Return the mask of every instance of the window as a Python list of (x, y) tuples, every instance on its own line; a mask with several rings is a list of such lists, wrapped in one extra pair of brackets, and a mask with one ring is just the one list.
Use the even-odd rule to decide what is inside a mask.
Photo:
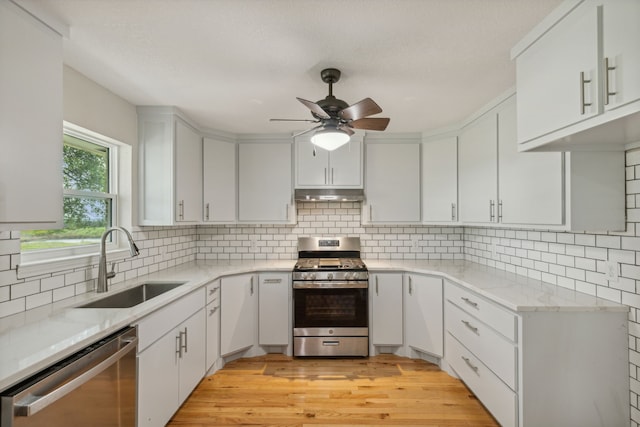
[(66, 125), (63, 140), (63, 187), (64, 228), (54, 230), (40, 230), (22, 231), (21, 236), (21, 253), (34, 259), (49, 259), (97, 252), (101, 235), (109, 227), (116, 225), (117, 188), (116, 181), (117, 150), (118, 146), (108, 142), (108, 138), (101, 138), (93, 133), (83, 132)]

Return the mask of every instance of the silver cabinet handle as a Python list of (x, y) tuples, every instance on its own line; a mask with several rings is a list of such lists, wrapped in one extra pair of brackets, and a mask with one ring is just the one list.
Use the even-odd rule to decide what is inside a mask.
[(590, 103), (585, 102), (585, 85), (591, 83), (592, 81), (591, 79), (587, 79), (585, 78), (585, 74), (584, 72), (580, 72), (580, 107), (581, 115), (584, 115), (586, 111), (585, 107), (593, 105)]
[[(187, 353), (187, 329), (186, 326), (184, 332), (180, 331), (179, 335), (180, 345), (180, 356), (182, 359), (182, 350), (184, 350), (184, 353)], [(183, 336), (184, 338), (184, 343), (183, 340)]]
[(327, 169), (325, 166), (324, 171), (324, 183), (327, 184), (328, 184), (328, 178)]
[(215, 307), (209, 310), (209, 316), (213, 315), (217, 311), (219, 307)]
[(334, 168), (331, 168), (331, 183), (333, 186), (334, 182)]
[(408, 289), (409, 295), (412, 295), (412, 276), (408, 276)]
[(182, 332), (180, 332), (176, 337), (176, 351), (175, 351), (178, 356), (178, 358), (182, 358), (182, 347), (181, 340)]
[(207, 203), (206, 206), (205, 217), (206, 221), (209, 221), (210, 217), (210, 203)]
[(184, 200), (180, 200), (179, 205), (179, 218), (183, 220), (184, 220)]
[(251, 276), (250, 281), (250, 295), (253, 295), (254, 293), (254, 283), (253, 276)]
[(462, 323), (469, 329), (476, 334), (478, 334), (478, 328), (471, 325), (470, 322), (469, 322), (465, 320), (461, 320)]
[(379, 279), (377, 275), (375, 278), (375, 286), (376, 296), (379, 296)]
[(495, 210), (495, 204), (494, 200), (490, 200), (489, 202), (490, 218), (490, 222), (493, 222), (495, 217), (494, 208)]
[(209, 295), (213, 295), (214, 293), (218, 291), (219, 287), (218, 285), (217, 287), (215, 287), (209, 290)]
[(455, 203), (451, 203), (451, 217), (452, 221), (455, 221), (456, 219), (456, 205)]
[(267, 284), (275, 284), (283, 282), (281, 278), (273, 278), (271, 279), (265, 279), (264, 278), (263, 283)]
[(468, 298), (464, 297), (461, 297), (462, 300), (469, 305), (475, 308), (478, 308), (478, 303), (477, 303), (473, 301)]
[(501, 222), (502, 220), (502, 211), (503, 203), (501, 199), (498, 203), (498, 217), (497, 222)]
[(605, 105), (609, 105), (610, 100), (610, 96), (616, 95), (618, 93), (616, 92), (611, 92), (610, 87), (610, 71), (616, 70), (616, 66), (610, 66), (608, 57), (604, 57), (605, 71)]
[(470, 360), (470, 359), (464, 356), (461, 356), (461, 357), (470, 368), (477, 374), (478, 372), (478, 367), (473, 365)]
[(373, 205), (369, 204), (369, 221), (372, 222), (373, 220), (372, 210), (372, 206)]
[(289, 204), (286, 204), (285, 207), (286, 219), (288, 222), (289, 218)]

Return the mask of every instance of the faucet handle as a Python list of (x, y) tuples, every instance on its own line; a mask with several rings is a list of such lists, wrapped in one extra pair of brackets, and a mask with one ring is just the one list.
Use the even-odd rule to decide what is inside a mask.
[(111, 271), (107, 273), (107, 279), (109, 279), (115, 277), (116, 273), (115, 271), (115, 267), (116, 263), (114, 261), (111, 265)]

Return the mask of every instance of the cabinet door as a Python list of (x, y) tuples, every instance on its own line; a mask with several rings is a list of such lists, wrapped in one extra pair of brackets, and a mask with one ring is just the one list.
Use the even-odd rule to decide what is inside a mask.
[(200, 222), (202, 218), (202, 139), (198, 133), (190, 127), (178, 120), (176, 121), (175, 150), (176, 156), (175, 161), (176, 173), (175, 177), (176, 205), (176, 221), (183, 222)]
[(10, 2), (2, 1), (0, 6), (0, 121), (2, 153), (0, 157), (0, 230), (12, 230), (62, 227), (62, 179), (63, 93), (62, 40), (61, 36)]
[(463, 129), (459, 137), (458, 163), (459, 167), (459, 209), (460, 220), (464, 222), (494, 222), (496, 217), (497, 187), (497, 117), (495, 113), (489, 113)]
[(423, 222), (451, 222), (457, 220), (457, 181), (458, 177), (457, 170), (457, 137), (451, 137), (443, 139), (422, 143), (422, 216)]
[(608, 83), (609, 92), (615, 94), (607, 96), (605, 93), (605, 109), (612, 109), (640, 99), (640, 44), (640, 2), (634, 0), (604, 1), (603, 8), (603, 48), (604, 58), (608, 61), (609, 67), (616, 67), (612, 70), (605, 70), (605, 92)]
[(216, 302), (212, 302), (206, 306), (206, 354), (206, 371), (212, 368), (218, 360), (220, 356), (220, 305)]
[(366, 143), (365, 187), (368, 206), (363, 206), (365, 215), (371, 223), (391, 223), (420, 222), (420, 143), (402, 143)]
[(373, 279), (372, 316), (372, 345), (395, 346), (403, 345), (403, 320), (402, 273), (385, 273), (383, 274), (374, 274)]
[(292, 184), (291, 143), (239, 143), (239, 221), (267, 223), (290, 222), (293, 217), (290, 212), (292, 208)]
[(179, 344), (177, 334), (169, 332), (138, 355), (138, 426), (155, 426), (160, 427), (165, 426), (179, 406), (179, 391), (177, 386), (179, 379), (178, 356), (177, 352)]
[(362, 140), (357, 138), (356, 136), (352, 136), (350, 142), (329, 153), (329, 168), (328, 175), (330, 186), (335, 187), (362, 188), (363, 183), (362, 178)]
[(236, 196), (237, 192), (236, 177), (236, 144), (207, 138), (203, 140), (203, 183), (204, 221), (214, 223), (232, 222), (236, 220)]
[[(557, 25), (552, 28), (519, 56), (516, 62), (518, 105), (518, 142), (522, 143), (589, 118), (599, 113), (598, 28), (597, 9), (589, 2), (585, 2), (569, 14)], [(581, 82), (581, 73), (584, 73), (584, 82)], [(588, 103), (592, 106), (585, 106), (583, 111), (582, 105)]]
[(314, 146), (307, 137), (303, 137), (296, 140), (296, 188), (323, 187), (327, 186), (329, 182), (328, 179), (329, 151)]
[(256, 304), (257, 298), (254, 287), (254, 275), (241, 275), (223, 278), (221, 281), (221, 356), (226, 356), (233, 353), (247, 349), (254, 345), (255, 341), (256, 326)]
[(554, 152), (518, 152), (516, 138), (516, 111), (514, 102), (510, 102), (507, 106), (498, 113), (499, 168), (499, 194), (500, 200), (498, 208), (499, 222), (507, 224), (526, 224), (559, 225), (563, 224), (563, 154)]
[(412, 275), (407, 275), (407, 283), (405, 299), (405, 329), (406, 344), (413, 349), (431, 354), (439, 357), (443, 357), (443, 286), (442, 279), (430, 276)]
[(262, 345), (284, 346), (288, 345), (291, 334), (290, 322), (289, 321), (291, 304), (289, 290), (290, 290), (289, 275), (285, 273), (270, 273), (259, 275), (259, 344)]
[(204, 376), (206, 359), (205, 351), (206, 341), (206, 333), (205, 329), (206, 319), (205, 310), (201, 309), (178, 327), (178, 334), (182, 333), (182, 352), (179, 361), (179, 404), (182, 404)]

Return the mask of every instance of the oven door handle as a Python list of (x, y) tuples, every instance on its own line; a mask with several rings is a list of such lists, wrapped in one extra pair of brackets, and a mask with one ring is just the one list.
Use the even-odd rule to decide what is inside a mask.
[(293, 281), (293, 289), (341, 289), (368, 288), (368, 281), (317, 281), (299, 282)]

